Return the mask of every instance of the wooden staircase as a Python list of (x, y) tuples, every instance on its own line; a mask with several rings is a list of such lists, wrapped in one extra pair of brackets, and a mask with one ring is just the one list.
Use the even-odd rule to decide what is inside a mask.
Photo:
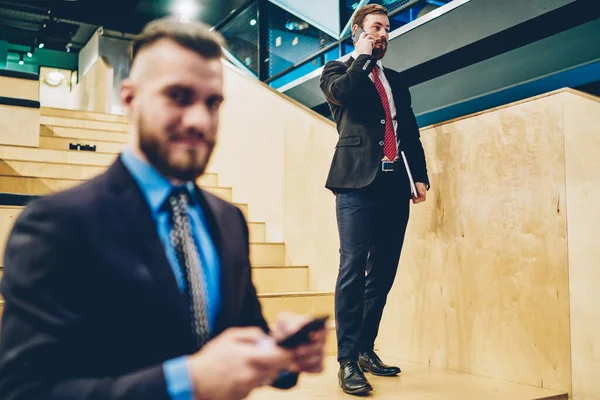
[[(40, 143), (39, 148), (0, 145), (0, 192), (33, 195), (45, 195), (74, 186), (101, 173), (111, 164), (128, 141), (127, 121), (123, 116), (48, 108), (41, 108)], [(309, 266), (286, 265), (285, 244), (266, 242), (266, 223), (249, 221), (250, 247), (250, 257), (253, 268), (253, 278), (267, 321), (272, 324), (280, 312), (288, 311), (300, 313), (333, 315), (333, 293), (311, 291), (309, 285)], [(24, 207), (0, 206), (0, 260), (2, 259), (6, 240), (15, 219)], [(224, 200), (232, 202), (233, 188), (219, 186), (217, 174), (207, 173), (198, 180), (199, 186)], [(70, 144), (96, 145), (96, 152), (70, 150)], [(332, 326), (328, 342), (328, 354), (335, 354), (335, 331)], [(235, 204), (244, 214), (248, 220), (248, 204)], [(0, 314), (4, 303), (0, 298)]]

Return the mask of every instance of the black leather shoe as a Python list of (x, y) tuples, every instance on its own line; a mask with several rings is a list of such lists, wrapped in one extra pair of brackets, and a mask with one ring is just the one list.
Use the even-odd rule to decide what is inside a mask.
[(369, 352), (359, 354), (359, 365), (363, 371), (372, 373), (373, 375), (382, 376), (395, 376), (401, 372), (400, 368), (394, 366), (390, 366), (383, 363), (373, 350)]
[(373, 390), (373, 388), (367, 380), (360, 368), (357, 361), (345, 361), (341, 363), (338, 375), (341, 387), (345, 393), (357, 395), (367, 393)]

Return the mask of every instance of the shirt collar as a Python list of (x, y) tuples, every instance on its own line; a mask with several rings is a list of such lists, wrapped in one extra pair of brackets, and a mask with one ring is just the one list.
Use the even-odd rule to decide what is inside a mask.
[[(359, 54), (354, 50), (351, 55), (353, 59), (355, 59), (356, 60), (359, 56)], [(384, 68), (381, 60), (377, 60), (377, 64), (382, 71)]]
[[(150, 164), (142, 159), (131, 150), (128, 146), (122, 153), (122, 160), (127, 169), (128, 169), (139, 186), (147, 202), (151, 209), (154, 218), (158, 213), (173, 189), (177, 187), (171, 183), (163, 176)], [(194, 204), (197, 200), (195, 194), (195, 186), (193, 182), (187, 182), (185, 185), (191, 194), (192, 201)]]

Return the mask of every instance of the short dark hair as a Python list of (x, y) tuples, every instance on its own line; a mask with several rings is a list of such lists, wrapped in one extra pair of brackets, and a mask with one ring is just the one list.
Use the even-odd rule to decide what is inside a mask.
[(133, 41), (131, 47), (131, 64), (134, 61), (138, 53), (143, 49), (162, 39), (170, 40), (206, 58), (213, 59), (222, 57), (222, 47), (226, 47), (226, 42), (220, 33), (216, 31), (211, 31), (208, 26), (200, 22), (184, 22), (172, 17), (167, 17), (155, 20), (147, 24), (142, 31)]
[(364, 20), (368, 15), (373, 14), (381, 14), (388, 15), (388, 10), (384, 6), (377, 4), (370, 4), (365, 6), (364, 6), (357, 10), (353, 17), (352, 22), (352, 26), (357, 25), (360, 27), (362, 27)]

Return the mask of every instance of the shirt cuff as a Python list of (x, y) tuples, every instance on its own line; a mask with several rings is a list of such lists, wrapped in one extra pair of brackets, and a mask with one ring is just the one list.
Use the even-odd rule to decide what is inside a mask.
[(183, 355), (182, 357), (174, 358), (163, 363), (163, 367), (168, 393), (172, 400), (193, 400), (193, 388), (191, 380), (189, 376), (186, 359)]

